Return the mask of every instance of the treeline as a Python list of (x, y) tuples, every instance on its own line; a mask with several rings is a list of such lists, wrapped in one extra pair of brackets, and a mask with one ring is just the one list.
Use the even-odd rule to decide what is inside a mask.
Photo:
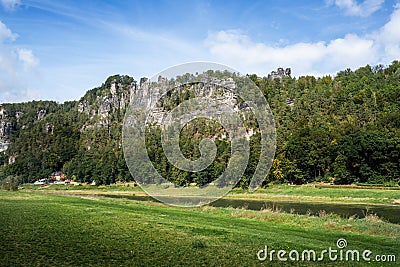
[[(395, 185), (400, 184), (400, 63), (395, 61), (389, 66), (367, 66), (354, 71), (349, 69), (339, 72), (335, 77), (327, 76), (318, 78), (311, 76), (296, 78), (285, 77), (281, 79), (270, 80), (253, 75), (249, 75), (266, 97), (274, 116), (277, 133), (277, 146), (275, 158), (265, 184), (273, 182), (299, 184), (317, 181), (331, 182), (337, 184), (363, 183), (372, 184)], [(32, 182), (37, 179), (47, 177), (54, 171), (64, 171), (70, 179), (82, 182), (90, 182), (94, 180), (99, 184), (105, 184), (133, 180), (128, 170), (123, 156), (121, 134), (124, 109), (111, 114), (106, 125), (98, 125), (100, 117), (76, 111), (78, 102), (69, 102), (64, 104), (31, 102), (31, 104), (10, 104), (5, 108), (14, 112), (23, 110), (28, 116), (22, 115), (18, 120), (14, 115), (9, 117), (15, 127), (10, 138), (12, 144), (8, 150), (0, 154), (0, 179), (17, 175), (23, 182)], [(220, 137), (215, 140), (218, 149), (216, 160), (204, 171), (193, 173), (185, 172), (176, 168), (169, 163), (163, 152), (160, 139), (161, 133), (159, 128), (153, 127), (146, 136), (146, 143), (149, 157), (158, 171), (164, 176), (179, 185), (187, 185), (193, 183), (200, 185), (210, 182), (218, 177), (225, 169), (230, 159), (230, 141)], [(194, 159), (200, 157), (198, 145), (203, 138), (226, 134), (219, 124), (198, 120), (196, 125), (187, 125), (180, 134), (180, 149), (187, 158)], [(117, 75), (109, 78), (101, 87), (91, 90), (81, 101), (86, 99), (93, 107), (99, 107), (98, 101), (109, 94), (110, 84), (114, 79), (125, 85), (132, 84), (133, 78)], [(255, 133), (250, 140), (251, 152), (247, 169), (238, 186), (247, 188), (257, 164), (260, 151), (260, 135)], [(43, 120), (37, 120), (37, 111), (44, 108), (47, 113)], [(10, 157), (14, 158), (16, 162), (9, 164)]]
[(396, 61), (386, 68), (382, 66), (371, 67), (367, 66), (354, 71), (349, 69), (340, 72), (333, 78), (329, 76), (318, 78), (310, 76), (295, 79), (285, 78), (279, 80), (270, 81), (251, 76), (264, 93), (274, 113), (277, 130), (277, 148), (275, 157), (268, 181), (290, 182), (298, 184), (316, 181), (332, 182), (339, 184), (362, 183), (395, 185), (400, 183), (400, 63)]

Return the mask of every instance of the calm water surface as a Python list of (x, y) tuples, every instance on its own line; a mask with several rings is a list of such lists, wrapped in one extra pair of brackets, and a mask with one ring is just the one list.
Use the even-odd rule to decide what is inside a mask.
[[(361, 218), (365, 217), (366, 214), (375, 214), (380, 218), (392, 223), (400, 224), (400, 205), (383, 205), (361, 204), (351, 204), (329, 203), (319, 203), (299, 202), (277, 201), (253, 200), (233, 199), (220, 199), (208, 205), (215, 207), (221, 207), (244, 208), (251, 210), (259, 210), (267, 208), (274, 210), (278, 210), (289, 213), (318, 215), (321, 210), (324, 210), (327, 214), (332, 213), (337, 214), (342, 217), (347, 218), (354, 216)], [(111, 195), (105, 194), (100, 196), (116, 198), (124, 198), (142, 201), (153, 201), (158, 202), (157, 200), (149, 196), (133, 196)]]

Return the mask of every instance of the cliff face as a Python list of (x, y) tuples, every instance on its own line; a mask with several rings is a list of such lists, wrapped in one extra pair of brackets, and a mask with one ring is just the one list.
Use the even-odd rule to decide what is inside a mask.
[[(30, 129), (40, 127), (40, 134), (54, 134), (54, 131), (60, 130), (66, 123), (78, 128), (80, 132), (84, 132), (90, 129), (98, 129), (104, 127), (108, 129), (114, 126), (121, 126), (123, 122), (123, 118), (125, 110), (133, 96), (147, 103), (147, 109), (156, 104), (157, 99), (171, 86), (165, 78), (159, 77), (158, 82), (160, 86), (157, 91), (153, 88), (151, 94), (149, 89), (150, 83), (148, 78), (141, 78), (139, 85), (132, 77), (126, 76), (115, 75), (109, 77), (101, 86), (90, 90), (78, 101), (69, 102), (62, 104), (49, 101), (34, 101), (26, 103), (10, 104), (4, 104), (0, 106), (0, 152), (7, 151), (10, 146), (13, 158), (19, 155), (21, 151), (13, 146), (13, 140), (18, 141), (19, 136)], [(180, 92), (190, 92), (196, 97), (212, 97), (224, 102), (233, 108), (242, 110), (246, 108), (239, 105), (235, 96), (231, 90), (235, 88), (235, 83), (231, 78), (226, 80), (213, 78), (211, 81), (199, 81), (185, 88), (176, 80), (174, 86), (178, 88)], [(154, 123), (159, 124), (165, 114), (165, 110), (170, 104), (167, 99), (161, 97), (161, 104), (158, 102), (149, 119), (149, 123)], [(61, 112), (66, 121), (57, 121), (55, 119)]]
[[(135, 93), (139, 87), (136, 82), (132, 77), (126, 76), (115, 75), (108, 78), (101, 86), (88, 91), (79, 101), (74, 101), (61, 104), (49, 101), (34, 101), (25, 103), (9, 104), (0, 104), (0, 152), (6, 151), (12, 144), (12, 140), (18, 137), (23, 131), (42, 125), (44, 135), (54, 133), (54, 129), (62, 127), (53, 121), (57, 113), (63, 113), (64, 117), (69, 115), (79, 117), (76, 123), (80, 123), (79, 128), (83, 131), (90, 128), (109, 127), (114, 123), (121, 124), (122, 122), (124, 111), (129, 103), (131, 95)], [(145, 82), (148, 78), (142, 78)], [(146, 87), (143, 82), (143, 88)]]
[(0, 123), (0, 152), (7, 150), (10, 144), (9, 139), (9, 135), (11, 134), (12, 128), (12, 124), (8, 122), (2, 121)]
[[(139, 85), (132, 77), (117, 75), (109, 77), (101, 86), (90, 90), (79, 100), (61, 104), (50, 101), (34, 101), (25, 103), (9, 104), (1, 104), (0, 109), (0, 150), (2, 161), (6, 166), (0, 167), (0, 175), (5, 172), (26, 177), (30, 181), (48, 176), (51, 172), (63, 170), (71, 177), (75, 176), (79, 180), (89, 182), (95, 177), (104, 177), (103, 182), (131, 179), (125, 163), (122, 151), (122, 126), (126, 108), (133, 98), (145, 104), (147, 108), (154, 107), (148, 119), (148, 124), (160, 124), (167, 112), (176, 106), (176, 100), (185, 97), (211, 97), (219, 100), (237, 110), (247, 108), (240, 105), (231, 90), (235, 87), (235, 82), (231, 79), (220, 79), (212, 78), (212, 81), (199, 81), (195, 83), (182, 85), (182, 81), (168, 81), (162, 77), (158, 77), (159, 90), (150, 90), (151, 85), (148, 78), (141, 78)], [(167, 97), (163, 95), (173, 82), (172, 87), (177, 87), (176, 92)], [(107, 163), (111, 166), (103, 168)]]
[(0, 152), (7, 150), (10, 144), (9, 139), (10, 134), (11, 136), (12, 128), (12, 123), (8, 121), (7, 116), (7, 112), (5, 108), (1, 105), (0, 106)]
[[(101, 87), (93, 89), (80, 99), (77, 105), (77, 112), (87, 115), (87, 119), (80, 129), (84, 130), (88, 128), (107, 126), (105, 127), (111, 126), (115, 113), (122, 114), (129, 103), (131, 94), (135, 92), (137, 87), (136, 82), (131, 77), (125, 76), (110, 76), (107, 80)], [(118, 116), (117, 120), (121, 123), (121, 116)]]

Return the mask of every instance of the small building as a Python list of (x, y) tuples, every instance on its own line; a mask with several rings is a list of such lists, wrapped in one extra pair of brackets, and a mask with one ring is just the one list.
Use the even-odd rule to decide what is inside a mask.
[(56, 181), (64, 181), (66, 177), (66, 175), (62, 172), (53, 172), (50, 177), (52, 179)]

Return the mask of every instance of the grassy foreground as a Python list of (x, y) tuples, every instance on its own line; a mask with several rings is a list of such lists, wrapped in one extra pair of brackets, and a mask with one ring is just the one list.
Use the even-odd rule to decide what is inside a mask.
[[(0, 266), (7, 266), (127, 266), (255, 266), (259, 265), (338, 266), (398, 266), (400, 258), (400, 225), (386, 223), (372, 216), (364, 219), (342, 219), (336, 216), (322, 213), (318, 217), (276, 213), (268, 210), (260, 211), (253, 211), (237, 209), (204, 207), (191, 209), (170, 207), (159, 203), (94, 197), (88, 194), (85, 198), (44, 194), (37, 192), (10, 192), (0, 191)], [(319, 252), (330, 247), (337, 249), (336, 242), (340, 237), (348, 241), (347, 249), (370, 250), (376, 255), (395, 255), (397, 262), (376, 263), (338, 261), (331, 262), (326, 255), (325, 262), (279, 262), (275, 256), (273, 261), (260, 262), (255, 254), (267, 244), (269, 249), (289, 251), (293, 249), (300, 251), (313, 249)]]

